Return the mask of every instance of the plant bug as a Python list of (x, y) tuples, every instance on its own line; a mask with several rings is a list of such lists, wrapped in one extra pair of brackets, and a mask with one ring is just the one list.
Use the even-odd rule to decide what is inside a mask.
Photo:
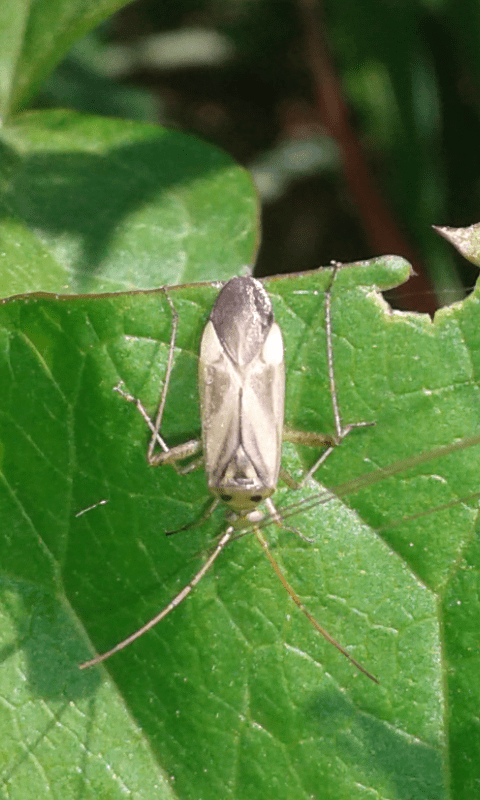
[[(330, 285), (325, 295), (325, 319), (328, 373), (335, 425), (335, 436), (284, 429), (285, 370), (282, 332), (274, 318), (272, 303), (261, 282), (250, 276), (236, 277), (226, 283), (217, 297), (201, 338), (198, 371), (202, 441), (193, 440), (169, 449), (160, 432), (172, 368), (178, 321), (178, 315), (170, 297), (166, 295), (172, 311), (172, 327), (165, 379), (155, 423), (151, 420), (141, 402), (119, 387), (115, 388), (126, 399), (135, 404), (152, 433), (146, 459), (151, 466), (170, 464), (180, 473), (192, 470), (198, 463), (181, 468), (178, 462), (199, 454), (202, 449), (209, 490), (216, 498), (207, 515), (222, 501), (231, 509), (230, 524), (199, 571), (159, 614), (107, 652), (80, 665), (82, 669), (95, 665), (127, 646), (159, 622), (183, 601), (202, 578), (239, 529), (252, 524), (256, 536), (280, 581), (292, 599), (318, 631), (358, 669), (374, 681), (379, 681), (360, 664), (315, 620), (283, 575), (271, 552), (258, 523), (263, 517), (257, 506), (264, 501), (274, 522), (282, 526), (282, 520), (270, 499), (277, 485), (279, 474), (293, 488), (301, 488), (336, 447), (354, 428), (370, 426), (373, 422), (360, 422), (343, 425), (337, 401), (333, 357), (330, 305), (331, 290), (339, 265), (334, 265)], [(282, 439), (290, 442), (325, 448), (299, 484), (280, 468)], [(159, 444), (161, 453), (154, 452)]]

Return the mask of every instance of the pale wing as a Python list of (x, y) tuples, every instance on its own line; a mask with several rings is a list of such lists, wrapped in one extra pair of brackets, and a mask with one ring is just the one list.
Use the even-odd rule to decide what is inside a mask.
[(199, 366), (200, 409), (206, 474), (209, 484), (217, 485), (219, 478), (224, 472), (227, 465), (236, 453), (239, 445), (241, 386), (239, 377), (218, 338), (213, 323), (209, 321), (204, 330), (200, 347)]
[(241, 412), (241, 441), (247, 455), (255, 466), (257, 472), (265, 487), (275, 489), (277, 482), (280, 465), (284, 410), (285, 379), (282, 335), (278, 325), (273, 323), (263, 346), (257, 357), (246, 367), (243, 384)]

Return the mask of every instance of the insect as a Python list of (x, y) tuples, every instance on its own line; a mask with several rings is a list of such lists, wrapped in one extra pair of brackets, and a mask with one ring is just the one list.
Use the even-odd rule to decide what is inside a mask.
[[(99, 663), (125, 647), (159, 622), (182, 602), (203, 577), (226, 546), (241, 528), (251, 525), (274, 570), (292, 599), (322, 635), (333, 644), (360, 670), (372, 679), (377, 680), (319, 625), (302, 603), (281, 572), (271, 553), (260, 527), (259, 503), (265, 502), (274, 521), (281, 525), (284, 517), (280, 517), (270, 499), (280, 475), (293, 487), (294, 482), (280, 467), (282, 437), (297, 443), (324, 447), (322, 453), (298, 485), (303, 485), (315, 472), (336, 446), (355, 428), (373, 424), (362, 422), (343, 426), (338, 406), (333, 360), (330, 306), (331, 291), (337, 268), (334, 267), (331, 284), (325, 295), (325, 309), (328, 373), (335, 426), (335, 437), (283, 429), (284, 381), (283, 341), (280, 329), (274, 318), (270, 298), (260, 282), (250, 277), (234, 278), (225, 285), (217, 298), (202, 336), (199, 359), (199, 378), (202, 433), (202, 443), (195, 439), (170, 449), (161, 436), (161, 426), (172, 368), (178, 319), (174, 305), (167, 294), (172, 311), (172, 328), (165, 380), (155, 422), (150, 419), (141, 402), (117, 387), (118, 391), (138, 408), (152, 433), (147, 455), (148, 463), (154, 466), (170, 464), (180, 473), (191, 470), (192, 465), (180, 466), (181, 460), (198, 455), (203, 447), (208, 486), (215, 498), (215, 505), (222, 501), (232, 510), (231, 522), (201, 568), (179, 594), (158, 614), (133, 634), (105, 653), (82, 664), (82, 669)], [(319, 498), (312, 498), (312, 503), (319, 503)]]

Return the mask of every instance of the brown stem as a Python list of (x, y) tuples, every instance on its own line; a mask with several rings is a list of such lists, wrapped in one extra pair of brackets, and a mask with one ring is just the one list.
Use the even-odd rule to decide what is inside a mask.
[(416, 272), (402, 288), (402, 293), (407, 292), (415, 298), (413, 303), (403, 302), (404, 307), (413, 307), (417, 310), (432, 313), (438, 308), (433, 287), (425, 273), (419, 256), (402, 234), (370, 170), (356, 133), (350, 125), (348, 109), (342, 94), (342, 89), (327, 48), (322, 36), (318, 0), (297, 0), (304, 29), (305, 46), (309, 67), (314, 83), (318, 115), (323, 127), (338, 145), (343, 162), (344, 174), (372, 248), (378, 255), (389, 254), (399, 254), (408, 259)]

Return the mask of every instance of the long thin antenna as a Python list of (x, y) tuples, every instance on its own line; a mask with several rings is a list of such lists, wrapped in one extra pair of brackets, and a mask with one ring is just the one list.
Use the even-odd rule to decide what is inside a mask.
[[(301, 512), (306, 512), (318, 506), (343, 497), (351, 495), (391, 477), (423, 464), (449, 455), (457, 451), (480, 445), (480, 434), (476, 434), (446, 445), (442, 445), (429, 451), (406, 458), (364, 474), (329, 489), (321, 489), (312, 493), (307, 497), (285, 506), (276, 508), (277, 515), (284, 521)], [(480, 495), (476, 492), (454, 500), (453, 504), (475, 499)], [(261, 522), (261, 527), (265, 527), (275, 521), (272, 513), (264, 516)], [(237, 535), (251, 531), (253, 526), (249, 525), (242, 529), (237, 529)]]

